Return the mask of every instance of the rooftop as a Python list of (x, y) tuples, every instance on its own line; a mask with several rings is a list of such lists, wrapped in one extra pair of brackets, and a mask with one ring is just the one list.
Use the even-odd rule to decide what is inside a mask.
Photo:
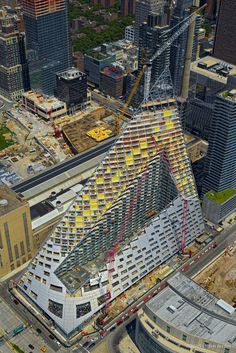
[(76, 68), (73, 67), (65, 71), (58, 74), (58, 77), (61, 77), (67, 80), (72, 80), (74, 79), (85, 75), (84, 73), (80, 71)]
[(40, 108), (46, 112), (56, 109), (65, 107), (65, 103), (61, 101), (54, 97), (49, 97), (43, 96), (43, 95), (36, 92), (30, 91), (23, 93), (23, 97), (24, 97), (34, 102), (35, 105)]
[(25, 204), (26, 204), (26, 201), (25, 201), (19, 197), (16, 193), (9, 188), (5, 186), (0, 186), (0, 216), (2, 216), (20, 207)]
[(209, 200), (213, 201), (218, 204), (222, 204), (228, 200), (229, 199), (236, 194), (236, 190), (234, 189), (227, 189), (221, 192), (209, 191), (206, 195)]
[(192, 63), (191, 67), (191, 71), (195, 72), (199, 74), (204, 75), (219, 82), (225, 83), (226, 85), (228, 76), (235, 75), (236, 75), (236, 66), (231, 64), (226, 63), (221, 60), (211, 56), (207, 56), (207, 57), (202, 58)]
[(221, 96), (231, 101), (236, 101), (236, 89), (230, 89), (232, 90), (227, 90), (220, 93)]
[(113, 67), (106, 67), (102, 70), (102, 74), (113, 78), (114, 79), (118, 79), (122, 78), (122, 72), (119, 70)]
[(208, 292), (196, 283), (185, 276), (181, 273), (178, 273), (168, 281), (168, 286), (146, 304), (146, 308), (150, 310), (152, 314), (156, 315), (158, 319), (168, 323), (173, 327), (186, 333), (199, 338), (209, 340), (223, 344), (229, 344), (236, 347), (236, 315), (233, 309), (231, 315), (224, 308), (228, 306), (226, 303), (222, 306), (218, 298)]
[(88, 56), (89, 56), (93, 58), (98, 60), (102, 60), (108, 58), (109, 56), (108, 54), (100, 52), (100, 51), (95, 50), (91, 50), (90, 52), (89, 50)]

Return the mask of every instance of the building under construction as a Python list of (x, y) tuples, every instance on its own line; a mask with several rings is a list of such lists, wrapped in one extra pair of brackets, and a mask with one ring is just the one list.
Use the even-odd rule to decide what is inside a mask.
[[(18, 284), (19, 288), (31, 303), (52, 319), (55, 324), (68, 336), (76, 330), (97, 311), (108, 306), (108, 302), (119, 295), (155, 268), (179, 251), (184, 251), (184, 247), (202, 233), (204, 229), (200, 206), (188, 157), (175, 100), (171, 95), (165, 97), (152, 91), (148, 99), (123, 130), (115, 143), (78, 195), (30, 265)], [(156, 87), (163, 87), (163, 82), (158, 82)]]
[[(18, 287), (31, 303), (41, 310), (67, 337), (82, 328), (84, 323), (103, 307), (107, 315), (110, 302), (138, 281), (178, 252), (185, 253), (185, 247), (204, 231), (204, 224), (180, 120), (177, 109), (170, 78), (166, 69), (150, 90), (151, 74), (151, 63), (195, 20), (192, 14), (182, 26), (153, 56), (149, 65), (144, 65), (131, 93), (133, 94), (143, 74), (145, 73), (144, 90), (144, 99), (132, 118), (120, 132), (120, 117), (116, 121), (117, 139), (91, 177), (83, 187), (39, 252), (33, 260), (19, 282)], [(133, 98), (131, 94), (126, 104)]]

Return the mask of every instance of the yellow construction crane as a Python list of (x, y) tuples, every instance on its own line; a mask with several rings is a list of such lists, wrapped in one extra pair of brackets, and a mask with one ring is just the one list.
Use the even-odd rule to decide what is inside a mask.
[(206, 8), (207, 4), (206, 4), (201, 7), (192, 13), (186, 18), (182, 21), (183, 25), (172, 35), (162, 47), (157, 50), (154, 54), (147, 62), (143, 64), (142, 68), (137, 77), (135, 81), (131, 91), (125, 104), (120, 115), (115, 116), (115, 135), (119, 134), (120, 130), (120, 125), (121, 121), (126, 113), (128, 107), (133, 98), (134, 95), (143, 75), (145, 74), (144, 87), (144, 100), (148, 99), (150, 89), (152, 64), (154, 60), (158, 57), (177, 39), (190, 25), (195, 19), (195, 15), (201, 11)]

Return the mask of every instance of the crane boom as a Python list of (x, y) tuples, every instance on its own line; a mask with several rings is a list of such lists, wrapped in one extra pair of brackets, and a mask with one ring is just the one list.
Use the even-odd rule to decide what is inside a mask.
[(149, 95), (150, 86), (151, 80), (151, 70), (152, 62), (159, 56), (178, 38), (188, 27), (195, 19), (195, 14), (204, 9), (207, 5), (205, 4), (198, 9), (192, 13), (185, 19), (183, 24), (169, 39), (162, 47), (158, 49), (158, 50), (151, 58), (147, 63), (143, 65), (141, 70), (138, 75), (134, 83), (133, 87), (125, 104), (121, 114), (115, 118), (115, 133), (118, 134), (120, 130), (120, 122), (124, 116), (130, 103), (132, 100), (134, 95), (143, 75), (144, 75), (145, 72), (144, 91), (144, 100), (147, 100)]
[(185, 20), (182, 26), (167, 40), (162, 47), (158, 49), (148, 61), (146, 65), (145, 75), (144, 90), (144, 98), (145, 102), (148, 99), (150, 90), (151, 76), (152, 65), (153, 61), (159, 57), (167, 48), (171, 46), (176, 39), (189, 27), (191, 23), (195, 21), (195, 19), (196, 13), (204, 9), (207, 5), (206, 4), (201, 7), (195, 11), (190, 14)]

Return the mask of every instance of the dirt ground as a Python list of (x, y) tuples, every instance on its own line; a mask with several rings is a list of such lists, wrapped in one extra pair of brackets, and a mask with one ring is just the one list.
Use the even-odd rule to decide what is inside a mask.
[(229, 247), (225, 250), (224, 254), (213, 263), (210, 267), (206, 269), (193, 279), (217, 297), (221, 298), (231, 305), (236, 307), (236, 243), (233, 247)]

